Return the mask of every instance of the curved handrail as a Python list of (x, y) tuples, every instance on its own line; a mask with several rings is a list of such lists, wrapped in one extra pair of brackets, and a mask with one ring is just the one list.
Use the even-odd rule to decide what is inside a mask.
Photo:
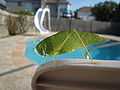
[(36, 13), (34, 20), (35, 27), (39, 30), (40, 34), (48, 34), (49, 32), (49, 30), (48, 30), (43, 27), (43, 23), (45, 16), (46, 12), (48, 12), (48, 18), (49, 28), (50, 30), (50, 12), (49, 8), (46, 8), (44, 9), (41, 8), (39, 9), (38, 10)]
[[(50, 30), (50, 12), (49, 8), (47, 8), (43, 9), (43, 10), (40, 23), (41, 23), (41, 27), (45, 30), (45, 28), (43, 26), (43, 21), (45, 17), (45, 13), (48, 12), (48, 18), (49, 28)], [(49, 32), (48, 29), (47, 32)]]
[(38, 10), (35, 15), (34, 19), (34, 23), (37, 30), (40, 30), (39, 23), (40, 25), (40, 22), (38, 18), (41, 16), (43, 9), (41, 8), (39, 9)]

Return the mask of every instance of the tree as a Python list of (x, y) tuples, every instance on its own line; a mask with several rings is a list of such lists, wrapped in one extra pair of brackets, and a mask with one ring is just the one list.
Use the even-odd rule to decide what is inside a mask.
[(114, 18), (115, 13), (114, 15), (115, 11), (116, 13), (116, 9), (118, 5), (116, 2), (112, 1), (104, 1), (106, 2), (101, 2), (95, 5), (92, 10), (93, 15), (97, 16), (96, 17), (96, 20), (103, 21), (115, 21)]
[(120, 22), (120, 4), (119, 2), (118, 6), (117, 6), (115, 11), (114, 12), (114, 16), (113, 14), (114, 18), (113, 16), (115, 22)]

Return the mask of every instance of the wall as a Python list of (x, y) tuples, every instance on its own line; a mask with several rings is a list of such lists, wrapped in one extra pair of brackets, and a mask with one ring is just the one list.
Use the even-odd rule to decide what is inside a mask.
[[(12, 14), (7, 12), (0, 9), (0, 38), (3, 37), (5, 37), (9, 35), (8, 26), (7, 28), (6, 20), (8, 17), (9, 16), (18, 17), (18, 15)], [(29, 29), (28, 30), (34, 29), (33, 28), (33, 17), (27, 16), (26, 20), (25, 20), (24, 24), (27, 24), (25, 26), (27, 27), (24, 27)], [(30, 28), (28, 28), (28, 27), (29, 27)], [(27, 30), (28, 29), (26, 29), (26, 30)]]
[(3, 37), (10, 35), (9, 34), (5, 21), (6, 19), (9, 15), (14, 16), (16, 15), (12, 14), (11, 14), (0, 9), (0, 38)]
[[(118, 23), (103, 22), (93, 21), (84, 21), (77, 19), (59, 18), (61, 19), (53, 18), (51, 18), (51, 31), (55, 31), (56, 33), (56, 31), (69, 30), (75, 29), (82, 32), (87, 32), (96, 33), (107, 34), (116, 35), (120, 36), (120, 24)], [(6, 18), (10, 15), (16, 17), (18, 16), (14, 14), (11, 14), (2, 10), (0, 10), (0, 38), (9, 35), (9, 30), (8, 32), (7, 26), (5, 22)], [(27, 20), (25, 23), (28, 25), (24, 25), (30, 28), (27, 30), (30, 30), (34, 29), (33, 18), (35, 17), (28, 17), (26, 18)]]
[(40, 1), (39, 3), (37, 2), (35, 3), (33, 3), (32, 6), (32, 11), (35, 13), (41, 6)]
[(120, 37), (120, 24), (118, 23), (103, 22), (95, 21), (84, 21), (77, 19), (69, 19), (63, 18), (65, 19), (60, 19), (52, 18), (51, 21), (51, 30), (54, 31), (55, 31), (70, 30), (75, 29), (82, 32), (86, 32), (97, 33), (104, 34), (119, 35)]
[[(40, 2), (32, 2), (34, 3), (30, 2), (21, 2), (21, 6), (19, 7), (22, 7), (30, 12), (31, 12), (35, 13), (40, 6)], [(8, 8), (12, 8), (20, 5), (17, 4), (19, 3), (17, 2), (7, 2), (7, 6)]]
[(58, 6), (57, 5), (53, 3), (54, 4), (47, 4), (50, 9), (51, 18), (52, 17), (57, 17), (58, 12), (57, 14)]
[(59, 6), (57, 7), (59, 7), (63, 10), (67, 8), (67, 5), (65, 4), (59, 4)]
[(28, 3), (24, 2), (26, 3), (22, 2), (22, 6), (20, 7), (22, 7), (27, 10), (27, 11), (32, 12), (32, 3)]
[(30, 2), (22, 2), (22, 6), (20, 7), (22, 7), (30, 12), (31, 12), (35, 13), (39, 8), (40, 6), (40, 2), (32, 2), (34, 3)]
[(6, 5), (7, 3), (7, 8), (12, 8), (17, 6), (17, 2), (7, 2)]

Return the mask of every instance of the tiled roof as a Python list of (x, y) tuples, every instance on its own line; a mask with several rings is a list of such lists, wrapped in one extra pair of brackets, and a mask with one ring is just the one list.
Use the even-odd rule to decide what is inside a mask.
[(6, 4), (2, 2), (0, 2), (0, 6), (1, 5), (6, 7)]
[(79, 12), (77, 11), (83, 11), (88, 12), (92, 10), (92, 7), (83, 7), (81, 8), (75, 11)]
[[(44, 0), (44, 2), (49, 3), (58, 3), (56, 2), (61, 3), (70, 3), (66, 0)], [(36, 2), (36, 1), (40, 2), (42, 0), (5, 0), (9, 2), (20, 1), (27, 2), (25, 1), (30, 2), (28, 1)]]
[(25, 1), (29, 2), (28, 1), (36, 2), (36, 1), (40, 2), (42, 0), (6, 0), (4, 1), (12, 2), (16, 1), (20, 1), (27, 2)]
[(47, 3), (70, 3), (66, 0), (47, 0), (46, 4)]

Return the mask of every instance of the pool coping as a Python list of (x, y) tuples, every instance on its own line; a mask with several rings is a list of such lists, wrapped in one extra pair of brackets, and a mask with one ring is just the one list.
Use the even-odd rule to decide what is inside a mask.
[[(37, 36), (39, 35), (35, 36), (28, 37), (24, 37), (20, 40), (23, 42), (19, 42), (18, 40), (17, 45), (17, 46), (13, 51), (13, 55), (12, 55), (14, 58), (15, 53), (19, 52), (20, 53), (19, 58), (20, 56), (21, 60), (13, 59), (14, 63), (18, 65), (23, 64), (21, 65), (28, 64), (32, 64), (32, 62), (31, 62), (26, 58), (24, 57), (25, 45), (26, 47), (25, 42), (26, 40), (31, 39), (43, 37), (46, 37), (54, 34), (53, 32), (52, 34), (46, 35), (41, 35)], [(100, 66), (102, 67), (103, 66), (106, 66), (116, 68), (120, 68), (120, 61), (115, 61), (109, 60), (111, 61), (108, 60), (94, 60), (98, 62), (99, 61), (101, 63), (102, 63), (104, 64)], [(116, 36), (109, 35), (105, 35), (99, 34), (100, 36), (111, 39), (111, 37), (113, 41), (114, 40), (120, 41), (120, 37)], [(25, 71), (30, 72), (31, 72), (35, 70), (36, 66), (31, 67), (28, 71), (28, 69)], [(96, 67), (101, 65), (98, 64), (94, 65), (96, 64), (90, 64), (91, 67), (91, 65), (94, 66)], [(20, 48), (19, 51), (15, 51), (19, 48)], [(86, 64), (84, 64), (88, 66), (90, 65)], [(80, 60), (82, 60), (81, 58)]]
[[(27, 69), (24, 69), (24, 71), (30, 74), (32, 74), (30, 73), (34, 71), (34, 69), (38, 66), (32, 65), (33, 63), (29, 61), (25, 56), (24, 58), (24, 54), (26, 45), (26, 40), (31, 39), (39, 38), (44, 37), (46, 37), (54, 34), (54, 32), (50, 33), (48, 36), (48, 34), (44, 35), (39, 34), (41, 35), (36, 35), (36, 34), (32, 36), (32, 35), (28, 37), (29, 36), (24, 36), (24, 34), (23, 34), (19, 35), (23, 37), (19, 39), (20, 40), (16, 42), (16, 47), (13, 49), (11, 54), (12, 58), (12, 62), (16, 65), (20, 67), (23, 66), (27, 65), (31, 65), (32, 66)], [(25, 34), (30, 34), (28, 33), (30, 32), (26, 33)]]

